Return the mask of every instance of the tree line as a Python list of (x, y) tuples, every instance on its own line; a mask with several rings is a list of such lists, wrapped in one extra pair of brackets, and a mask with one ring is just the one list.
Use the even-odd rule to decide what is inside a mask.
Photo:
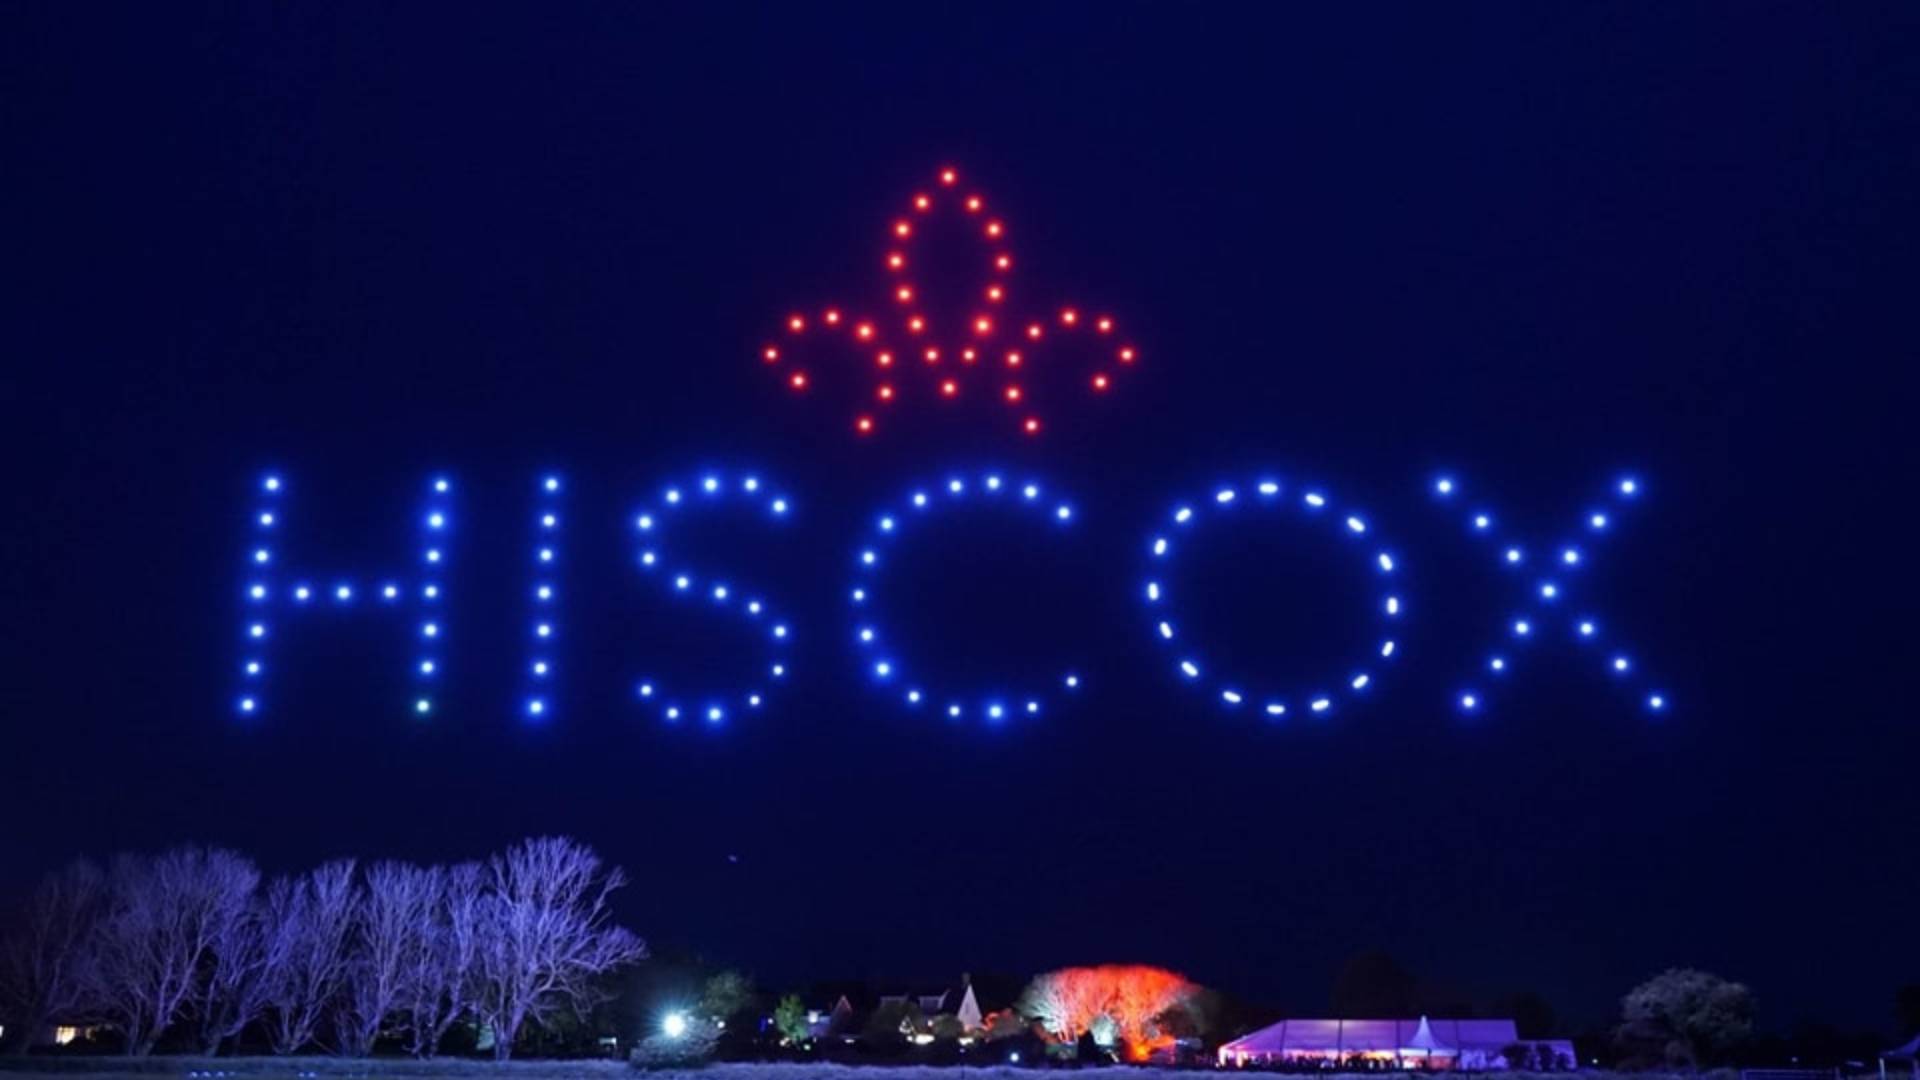
[(431, 1057), (454, 1025), (471, 1024), (491, 1038), (494, 1057), (505, 1061), (522, 1031), (586, 1013), (606, 998), (604, 975), (647, 956), (643, 940), (613, 922), (608, 900), (628, 879), (589, 848), (565, 837), (526, 840), (483, 861), (446, 866), (336, 860), (301, 874), (267, 879), (246, 856), (219, 848), (184, 847), (153, 855), (121, 855), (103, 864), (81, 859), (43, 878), (0, 941), (0, 1021), (13, 1048), (23, 1052), (55, 1025), (112, 1026), (132, 1056), (151, 1054), (163, 1037), (209, 1056), (250, 1038), (283, 1055), (318, 1049), (356, 1057), (371, 1053), (377, 1040), (397, 1040), (413, 1056)]

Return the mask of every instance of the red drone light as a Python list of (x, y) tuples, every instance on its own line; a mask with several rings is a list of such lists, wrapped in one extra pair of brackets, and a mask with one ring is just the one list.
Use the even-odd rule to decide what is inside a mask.
[[(877, 348), (871, 355), (885, 375), (873, 384), (873, 396), (863, 400), (891, 405), (905, 389), (894, 370), (903, 335), (930, 367), (938, 367), (943, 352), (954, 353), (968, 366), (996, 353), (972, 347), (1004, 328), (1025, 327), (1025, 335), (1014, 334), (1032, 350), (1031, 356), (1015, 349), (1002, 353), (1009, 370), (1032, 366), (1037, 376), (1047, 376), (1057, 349), (1046, 329), (1050, 323), (1062, 339), (1090, 328), (1105, 336), (1116, 332), (1112, 316), (1085, 317), (1074, 304), (1052, 308), (1057, 322), (1044, 313), (1047, 309), (1006, 312), (1013, 255), (1002, 246), (1009, 230), (1003, 216), (985, 216), (985, 198), (980, 192), (957, 192), (958, 170), (947, 166), (936, 172), (936, 187), (909, 192), (907, 214), (888, 219), (888, 244), (881, 250), (887, 274), (902, 274), (889, 284), (893, 314), (871, 322), (844, 316), (844, 307), (815, 308), (821, 332), (850, 327), (854, 343)], [(935, 279), (935, 273), (952, 266), (919, 263), (913, 281), (903, 279), (912, 244), (923, 242), (913, 219), (945, 213), (976, 215), (965, 230), (981, 247), (974, 258), (985, 258), (987, 280), (975, 286)], [(794, 391), (808, 390), (814, 357), (798, 353), (799, 343), (783, 349), (770, 344), (762, 347), (765, 364), (785, 363), (789, 385)], [(1003, 387), (1003, 400), (1025, 406), (1067, 384), (1030, 375)], [(932, 299), (983, 295), (993, 314), (926, 306)], [(1136, 358), (1134, 345), (1101, 349), (1103, 365), (1132, 365)], [(1111, 367), (1084, 375), (1093, 393), (1105, 393), (1115, 383)], [(959, 381), (931, 373), (940, 398), (953, 399), (959, 396)], [(786, 319), (788, 331), (798, 336), (808, 329), (807, 316), (795, 312)], [(854, 427), (862, 436), (875, 432), (872, 414), (855, 413)], [(1029, 435), (1040, 432), (1041, 418), (1031, 412), (1023, 414), (1019, 426)], [(825, 341), (821, 348), (834, 348), (832, 334), (806, 336), (801, 342)]]

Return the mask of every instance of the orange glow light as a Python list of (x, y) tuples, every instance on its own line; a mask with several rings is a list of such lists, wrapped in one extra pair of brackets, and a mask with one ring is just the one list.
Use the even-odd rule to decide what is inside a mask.
[(873, 337), (874, 329), (870, 323), (861, 323), (856, 328), (856, 336), (861, 340), (869, 340)]
[(772, 363), (777, 361), (780, 356), (776, 347), (769, 345), (764, 350), (763, 355), (765, 362)]
[(986, 294), (988, 300), (994, 302), (999, 302), (1002, 298), (1004, 294), (1003, 289), (997, 285), (988, 287)]
[(970, 348), (962, 349), (961, 358), (963, 363), (972, 364), (976, 358), (976, 353), (974, 349)]
[(1109, 385), (1109, 378), (1104, 374), (1098, 374), (1093, 377), (1092, 382), (1092, 386), (1095, 391), (1103, 391), (1107, 389)]
[(942, 184), (949, 185), (956, 183), (957, 179), (957, 174), (955, 170), (949, 168), (943, 170), (940, 175), (940, 180)]
[(958, 387), (956, 380), (949, 379), (942, 382), (941, 387), (941, 393), (948, 398), (957, 395)]
[(1007, 355), (1006, 360), (1008, 367), (1018, 367), (1022, 361), (1022, 355), (1017, 351), (1011, 351)]
[(1036, 323), (1028, 326), (1028, 335), (1030, 339), (1037, 340), (1042, 336), (1043, 330), (1040, 324)]
[(795, 372), (789, 379), (790, 384), (794, 390), (802, 390), (806, 388), (808, 380), (805, 372)]
[(1040, 429), (1040, 422), (1037, 417), (1028, 417), (1024, 423), (1023, 428), (1027, 434), (1037, 434)]
[(1100, 333), (1107, 333), (1111, 331), (1113, 323), (1110, 318), (1103, 317), (1097, 321), (1097, 328)]
[(981, 210), (983, 204), (980, 196), (971, 196), (966, 200), (965, 205), (966, 209), (970, 212), (977, 212)]
[(1133, 348), (1129, 347), (1125, 347), (1119, 350), (1118, 356), (1121, 361), (1125, 363), (1131, 363), (1135, 358), (1135, 352)]
[(890, 269), (897, 270), (901, 269), (904, 265), (905, 260), (903, 255), (897, 252), (888, 253), (887, 260), (887, 264)]
[(923, 319), (917, 315), (909, 319), (908, 326), (910, 331), (917, 334), (924, 330), (925, 324)]
[(1009, 255), (1005, 254), (1001, 254), (996, 259), (996, 267), (1001, 270), (1008, 270), (1011, 266), (1011, 259)]
[(841, 317), (839, 312), (834, 309), (828, 309), (824, 314), (824, 321), (830, 325), (837, 325)]
[(975, 320), (974, 327), (976, 333), (983, 335), (989, 334), (993, 328), (990, 320), (984, 317), (980, 317)]
[(913, 295), (912, 289), (907, 286), (901, 286), (896, 292), (896, 297), (898, 301), (904, 303), (911, 302)]
[(877, 359), (879, 366), (883, 367), (890, 367), (893, 362), (893, 355), (889, 352), (883, 351), (878, 354)]
[(938, 363), (939, 357), (939, 349), (930, 347), (925, 350), (924, 357), (925, 361), (929, 364), (934, 364)]
[(862, 434), (868, 434), (872, 432), (874, 425), (873, 420), (869, 417), (863, 415), (856, 420), (856, 429)]
[(1010, 402), (1018, 402), (1021, 398), (1021, 388), (1017, 385), (1009, 385), (1005, 391), (1005, 397)]
[(1063, 309), (1060, 316), (1061, 322), (1065, 325), (1071, 326), (1076, 324), (1078, 316), (1074, 309)]
[(788, 324), (790, 331), (795, 332), (801, 332), (804, 328), (805, 324), (802, 316), (798, 314), (794, 314), (789, 317)]
[(905, 220), (896, 222), (894, 229), (896, 235), (903, 238), (908, 237), (911, 233), (911, 225)]
[(876, 394), (881, 401), (891, 401), (894, 396), (894, 388), (889, 384), (881, 384), (877, 389)]
[(929, 197), (923, 194), (915, 195), (914, 202), (915, 208), (922, 211), (928, 210), (931, 205), (931, 201)]
[(1004, 230), (1001, 222), (993, 221), (986, 226), (986, 236), (993, 238), (997, 238), (1001, 236)]

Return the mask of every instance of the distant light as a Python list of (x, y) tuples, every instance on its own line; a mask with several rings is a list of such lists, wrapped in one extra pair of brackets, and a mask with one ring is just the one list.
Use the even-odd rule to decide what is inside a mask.
[(239, 707), (242, 712), (253, 712), (257, 706), (255, 699), (248, 697), (244, 697), (238, 703)]
[(678, 706), (668, 706), (665, 711), (665, 718), (671, 721), (678, 720), (680, 713)]
[(1070, 674), (1065, 677), (1064, 681), (1067, 688), (1071, 689), (1078, 688), (1079, 682), (1078, 675)]
[(920, 691), (916, 689), (908, 691), (907, 696), (907, 701), (911, 704), (918, 704), (921, 700), (922, 696)]
[(1625, 496), (1634, 496), (1637, 492), (1637, 481), (1632, 478), (1624, 478), (1619, 482), (1618, 489), (1621, 494)]
[(1264, 496), (1271, 496), (1276, 495), (1280, 489), (1278, 482), (1268, 481), (1259, 483), (1258, 488), (1259, 493)]
[(1393, 560), (1389, 554), (1382, 552), (1377, 557), (1377, 561), (1380, 568), (1383, 572), (1391, 572), (1394, 568), (1394, 564)]
[(427, 714), (431, 709), (431, 704), (429, 699), (422, 698), (415, 701), (415, 710), (417, 714)]
[(1065, 521), (1071, 518), (1071, 510), (1069, 506), (1062, 504), (1056, 510), (1056, 516), (1058, 520)]
[(1153, 544), (1152, 551), (1155, 556), (1165, 556), (1167, 549), (1167, 541), (1163, 538), (1156, 538)]
[(268, 475), (263, 481), (263, 487), (268, 491), (278, 491), (281, 486), (281, 482), (277, 476)]
[(1525, 620), (1518, 620), (1513, 625), (1513, 631), (1516, 636), (1526, 636), (1530, 634), (1531, 630), (1530, 624)]
[(545, 710), (545, 704), (543, 700), (539, 698), (533, 698), (528, 700), (526, 708), (528, 713), (535, 716), (542, 715)]
[(1028, 714), (1032, 715), (1039, 713), (1040, 706), (1038, 701), (1030, 700), (1026, 702), (1025, 708)]
[(719, 487), (719, 482), (717, 478), (710, 476), (703, 479), (702, 484), (703, 490), (709, 493), (717, 492)]
[(550, 548), (541, 548), (538, 553), (538, 557), (541, 562), (551, 562), (555, 556), (555, 552)]
[(1567, 565), (1576, 565), (1580, 562), (1581, 556), (1577, 549), (1571, 548), (1567, 548), (1562, 553), (1562, 561)]
[(1176, 523), (1184, 524), (1191, 520), (1193, 512), (1189, 507), (1181, 507), (1175, 513), (1173, 518)]
[(1170, 623), (1163, 621), (1158, 624), (1158, 630), (1161, 636), (1165, 640), (1171, 640), (1174, 635), (1174, 633)]
[(1435, 481), (1435, 489), (1438, 494), (1445, 495), (1449, 495), (1453, 493), (1454, 489), (1454, 483), (1450, 478), (1442, 477)]
[(435, 479), (433, 486), (435, 493), (446, 493), (449, 489), (449, 484), (447, 480), (443, 479)]
[(1359, 517), (1349, 516), (1346, 520), (1346, 525), (1350, 531), (1356, 534), (1360, 534), (1364, 533), (1366, 528), (1364, 523)]
[(1597, 530), (1605, 529), (1608, 525), (1608, 519), (1606, 515), (1601, 513), (1595, 513), (1590, 516), (1589, 521), (1590, 528)]
[(1022, 491), (1023, 497), (1027, 499), (1033, 499), (1037, 497), (1039, 493), (1039, 486), (1032, 484), (1027, 484)]
[(654, 522), (651, 516), (642, 514), (636, 520), (637, 527), (642, 530), (650, 530), (653, 526)]
[(875, 664), (874, 670), (876, 675), (882, 678), (888, 677), (892, 670), (891, 666), (888, 662), (882, 661)]
[(789, 632), (785, 625), (776, 625), (773, 629), (773, 636), (777, 638), (785, 638)]
[(1324, 506), (1326, 501), (1324, 497), (1318, 493), (1309, 492), (1304, 497), (1304, 501), (1310, 506), (1317, 508)]
[(1542, 598), (1550, 600), (1557, 597), (1557, 586), (1551, 582), (1545, 582), (1540, 587), (1540, 594)]
[(674, 584), (677, 589), (686, 590), (690, 585), (690, 581), (688, 577), (682, 575), (675, 578)]
[(438, 563), (442, 558), (441, 552), (437, 549), (428, 549), (425, 554), (426, 561), (430, 563)]
[(1615, 656), (1611, 662), (1612, 669), (1617, 673), (1623, 673), (1629, 670), (1630, 666), (1629, 660), (1623, 656)]
[(1592, 636), (1596, 628), (1594, 623), (1590, 621), (1583, 621), (1579, 623), (1578, 630), (1582, 636)]
[(877, 556), (875, 552), (869, 549), (861, 552), (861, 560), (863, 564), (872, 565), (877, 561)]
[(554, 528), (557, 524), (557, 517), (552, 514), (544, 514), (541, 519), (541, 523), (544, 528)]
[(1503, 657), (1495, 656), (1490, 659), (1489, 664), (1490, 669), (1495, 672), (1501, 672), (1505, 670), (1506, 662)]
[(709, 723), (716, 723), (721, 722), (724, 718), (724, 710), (717, 706), (711, 706), (707, 711), (707, 719)]
[(429, 515), (428, 520), (429, 527), (436, 529), (442, 528), (445, 523), (444, 515), (437, 512)]
[(420, 674), (425, 675), (430, 675), (434, 673), (437, 668), (433, 660), (422, 660), (418, 666)]
[(544, 481), (543, 485), (546, 491), (551, 492), (556, 492), (560, 485), (559, 481), (557, 477), (549, 476)]
[(1396, 645), (1393, 640), (1383, 641), (1380, 651), (1381, 658), (1390, 658), (1394, 653)]
[(249, 627), (249, 635), (256, 639), (263, 638), (266, 633), (266, 629), (263, 624), (255, 623)]
[(1232, 502), (1236, 496), (1236, 492), (1231, 488), (1224, 488), (1216, 492), (1215, 497), (1216, 502), (1224, 505)]
[(949, 493), (958, 494), (964, 490), (963, 482), (957, 478), (949, 481), (948, 486)]
[(536, 661), (532, 666), (532, 671), (535, 676), (542, 677), (547, 676), (549, 669), (548, 664), (544, 661)]
[(249, 592), (250, 597), (255, 600), (262, 600), (266, 598), (267, 591), (264, 585), (256, 584), (250, 587)]
[(771, 505), (772, 512), (778, 515), (787, 513), (789, 507), (786, 499), (775, 499)]
[(351, 587), (346, 585), (339, 585), (335, 591), (335, 597), (337, 601), (346, 601), (351, 599), (352, 595)]
[(539, 600), (546, 601), (551, 599), (553, 593), (550, 586), (542, 585), (537, 589), (536, 594)]
[(398, 598), (398, 588), (390, 584), (383, 588), (382, 594), (385, 599), (392, 600)]
[(651, 697), (654, 693), (654, 687), (649, 683), (641, 683), (637, 689), (638, 695), (644, 698)]
[(1280, 716), (1284, 715), (1286, 710), (1284, 704), (1276, 702), (1270, 702), (1265, 707), (1266, 714), (1270, 716)]
[(670, 488), (664, 493), (665, 500), (669, 503), (678, 503), (681, 498), (681, 493), (676, 488)]
[(256, 549), (253, 556), (255, 562), (259, 564), (266, 564), (270, 559), (270, 555), (267, 549)]
[(1226, 689), (1221, 692), (1222, 699), (1229, 704), (1237, 705), (1241, 703), (1243, 699), (1242, 695), (1238, 691), (1231, 689)]
[(1647, 700), (1647, 705), (1650, 710), (1657, 711), (1663, 710), (1666, 705), (1666, 699), (1660, 694), (1656, 693), (1649, 696)]
[(1199, 669), (1191, 660), (1183, 660), (1180, 664), (1180, 670), (1189, 678), (1196, 678), (1199, 674)]
[(987, 711), (989, 718), (997, 720), (1004, 716), (1004, 707), (997, 703), (994, 703), (989, 706)]
[(948, 715), (951, 717), (957, 717), (961, 715), (961, 706), (957, 704), (951, 704), (948, 709)]
[(728, 596), (728, 589), (723, 585), (716, 585), (712, 591), (713, 598), (717, 601), (724, 601)]
[(1364, 689), (1368, 684), (1370, 680), (1369, 676), (1365, 674), (1360, 674), (1353, 679), (1350, 684), (1351, 689), (1356, 691)]
[(1467, 693), (1460, 696), (1459, 701), (1461, 708), (1468, 711), (1472, 711), (1477, 709), (1479, 702), (1477, 696), (1471, 693)]
[(1158, 601), (1160, 598), (1160, 588), (1157, 582), (1148, 582), (1146, 586), (1146, 596), (1149, 601)]
[(1484, 514), (1474, 516), (1473, 523), (1474, 527), (1479, 530), (1484, 530), (1490, 527), (1491, 522), (1490, 517)]
[(1385, 601), (1385, 610), (1388, 615), (1393, 616), (1398, 616), (1400, 609), (1400, 604), (1397, 596), (1388, 596)]
[(1321, 712), (1325, 711), (1329, 708), (1331, 703), (1330, 699), (1324, 698), (1320, 698), (1313, 700), (1310, 704), (1310, 709), (1315, 712)]
[(264, 527), (269, 527), (273, 525), (275, 521), (274, 515), (270, 513), (262, 513), (259, 517), (259, 524)]
[(423, 636), (431, 638), (437, 636), (438, 630), (437, 623), (429, 622), (422, 625), (421, 631)]
[(1510, 548), (1506, 550), (1504, 557), (1509, 564), (1516, 564), (1520, 562), (1522, 558), (1522, 554), (1519, 548)]
[(250, 676), (258, 675), (262, 671), (261, 664), (257, 661), (249, 661), (245, 666), (245, 673)]

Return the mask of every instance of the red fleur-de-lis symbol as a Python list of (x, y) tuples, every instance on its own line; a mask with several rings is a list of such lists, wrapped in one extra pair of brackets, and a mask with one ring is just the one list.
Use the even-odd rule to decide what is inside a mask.
[[(1010, 301), (1015, 264), (1005, 222), (988, 208), (985, 196), (963, 185), (955, 168), (943, 168), (930, 188), (913, 194), (905, 210), (889, 221), (881, 261), (886, 288), (881, 315), (867, 315), (839, 306), (791, 311), (777, 335), (762, 346), (761, 358), (795, 394), (811, 394), (832, 381), (849, 388), (858, 399), (851, 422), (857, 435), (871, 436), (906, 397), (919, 396), (952, 408), (988, 399), (1030, 437), (1043, 431), (1040, 397), (1063, 380), (1039, 378), (1049, 365), (1051, 343), (1081, 335), (1093, 348), (1093, 367), (1072, 379), (1093, 395), (1105, 394), (1138, 358), (1137, 348), (1120, 337), (1114, 317), (1068, 304), (1043, 316), (1016, 316)], [(945, 289), (924, 240), (931, 231), (954, 225), (984, 256), (984, 278)]]

